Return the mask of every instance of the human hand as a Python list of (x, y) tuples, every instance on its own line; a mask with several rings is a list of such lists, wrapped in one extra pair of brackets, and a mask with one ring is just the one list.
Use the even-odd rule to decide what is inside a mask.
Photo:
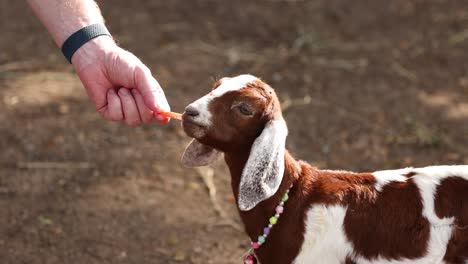
[(101, 36), (90, 41), (81, 47), (75, 54), (72, 59), (72, 63), (90, 98), (97, 110), (105, 119), (113, 121), (124, 121), (129, 125), (135, 126), (142, 122), (149, 123), (156, 119), (159, 123), (164, 124), (168, 122), (168, 118), (158, 113), (171, 110), (166, 99), (163, 91), (156, 79), (153, 78), (149, 69), (133, 54), (118, 47), (110, 37), (106, 36)]

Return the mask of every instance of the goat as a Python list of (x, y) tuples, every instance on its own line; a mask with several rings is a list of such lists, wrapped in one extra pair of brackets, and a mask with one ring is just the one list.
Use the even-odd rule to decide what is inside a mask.
[[(244, 263), (256, 263), (256, 259), (263, 264), (309, 263), (360, 263), (448, 263), (459, 264), (468, 263), (468, 165), (458, 166), (438, 166), (360, 173), (317, 169), (305, 162), (295, 160), (284, 147), (288, 130), (282, 115), (279, 101), (273, 89), (261, 80), (251, 75), (242, 75), (232, 78), (224, 78), (218, 81), (210, 93), (189, 105), (183, 114), (182, 123), (185, 133), (193, 139), (184, 152), (182, 159), (183, 164), (190, 167), (209, 165), (222, 153), (231, 175), (231, 185), (245, 230), (252, 241), (255, 254), (246, 258)], [(273, 225), (270, 217), (277, 212)], [(262, 232), (270, 219), (270, 225)], [(281, 208), (278, 214), (278, 203)]]

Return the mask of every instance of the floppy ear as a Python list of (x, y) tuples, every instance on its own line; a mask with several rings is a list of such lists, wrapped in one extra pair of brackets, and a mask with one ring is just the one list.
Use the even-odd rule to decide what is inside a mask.
[(260, 202), (267, 199), (276, 193), (281, 183), (284, 172), (284, 167), (285, 143), (288, 132), (286, 124), (283, 119), (269, 121), (266, 125), (261, 134), (253, 143), (248, 160), (243, 170), (240, 183), (239, 190), (238, 205), (241, 211), (246, 211), (250, 210)]
[(208, 146), (201, 143), (195, 139), (193, 139), (186, 148), (182, 157), (182, 164), (187, 167), (194, 167), (205, 166), (210, 164), (218, 159), (220, 152), (211, 147)]

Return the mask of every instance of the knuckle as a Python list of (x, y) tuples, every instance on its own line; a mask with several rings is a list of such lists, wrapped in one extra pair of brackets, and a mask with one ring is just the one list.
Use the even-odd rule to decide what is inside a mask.
[(135, 67), (135, 73), (140, 76), (142, 77), (146, 75), (151, 74), (151, 72), (148, 67), (147, 67), (143, 64), (142, 63), (138, 63)]

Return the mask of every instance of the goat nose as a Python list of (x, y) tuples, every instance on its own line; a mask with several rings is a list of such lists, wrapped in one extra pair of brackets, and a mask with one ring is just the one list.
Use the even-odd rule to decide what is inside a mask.
[(185, 114), (188, 116), (195, 117), (199, 115), (199, 111), (193, 106), (189, 105), (189, 106), (185, 108)]

